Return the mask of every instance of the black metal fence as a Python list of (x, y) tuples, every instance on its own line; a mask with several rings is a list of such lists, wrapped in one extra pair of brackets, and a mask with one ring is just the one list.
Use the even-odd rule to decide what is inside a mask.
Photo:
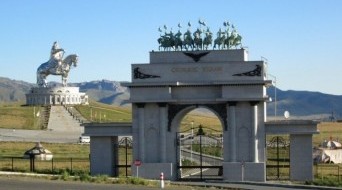
[(59, 173), (60, 171), (67, 170), (71, 172), (71, 173), (76, 171), (89, 172), (89, 168), (90, 163), (89, 158), (54, 158), (50, 160), (27, 159), (25, 159), (22, 157), (0, 157), (0, 170), (5, 171), (29, 172), (46, 173)]
[(314, 175), (315, 179), (319, 179), (323, 180), (328, 179), (336, 181), (341, 182), (342, 169), (342, 165), (336, 164), (314, 164)]

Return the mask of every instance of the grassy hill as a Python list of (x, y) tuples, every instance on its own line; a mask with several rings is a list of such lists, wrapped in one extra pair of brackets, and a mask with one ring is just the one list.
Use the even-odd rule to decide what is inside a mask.
[(74, 107), (80, 112), (80, 113), (83, 117), (90, 121), (97, 122), (131, 122), (131, 108), (129, 107), (121, 107), (113, 105), (110, 105), (94, 101), (95, 100), (90, 100), (89, 105), (85, 106), (83, 105), (78, 105)]
[(0, 128), (17, 129), (40, 129), (39, 121), (40, 121), (38, 116), (37, 118), (37, 113), (41, 111), (41, 107), (37, 107), (21, 106), (21, 103), (8, 103), (6, 104), (0, 104)]

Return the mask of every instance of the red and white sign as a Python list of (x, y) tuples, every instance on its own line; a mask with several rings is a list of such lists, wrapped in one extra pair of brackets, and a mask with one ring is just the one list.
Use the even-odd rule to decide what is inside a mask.
[(135, 160), (134, 163), (135, 166), (140, 166), (141, 165), (141, 161), (139, 160)]

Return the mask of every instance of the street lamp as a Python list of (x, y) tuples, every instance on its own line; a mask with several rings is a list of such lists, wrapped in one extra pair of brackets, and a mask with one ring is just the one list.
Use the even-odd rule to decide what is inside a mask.
[(191, 163), (193, 160), (192, 153), (193, 139), (194, 138), (193, 135), (193, 127), (194, 121), (191, 121), (191, 148), (190, 146), (191, 152), (190, 151), (191, 159)]
[(277, 81), (276, 76), (272, 75), (273, 74), (269, 74), (267, 75), (271, 77), (275, 79), (271, 82), (274, 84), (274, 107), (275, 105), (274, 112), (274, 116), (276, 120), (277, 112), (277, 89), (276, 85)]

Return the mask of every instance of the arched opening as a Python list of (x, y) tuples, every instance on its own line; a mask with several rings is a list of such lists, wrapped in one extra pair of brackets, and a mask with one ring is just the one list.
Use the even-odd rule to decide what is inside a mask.
[(175, 118), (176, 123), (178, 120), (177, 139), (177, 164), (178, 178), (182, 180), (193, 180), (216, 179), (222, 179), (223, 148), (223, 133), (224, 125), (220, 116), (212, 109), (205, 106), (196, 107), (190, 106), (179, 112)]

